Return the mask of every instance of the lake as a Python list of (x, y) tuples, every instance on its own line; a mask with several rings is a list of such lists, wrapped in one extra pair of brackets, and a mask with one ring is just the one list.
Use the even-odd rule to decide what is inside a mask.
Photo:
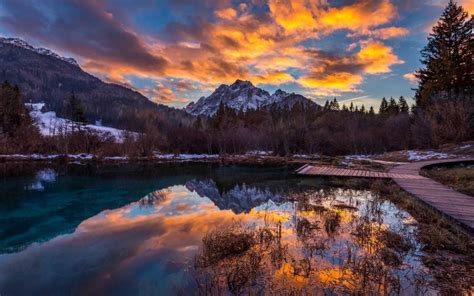
[(414, 218), (370, 188), (370, 183), (348, 180), (337, 182), (321, 178), (299, 178), (291, 174), (294, 168), (283, 166), (223, 166), (207, 164), (180, 163), (157, 165), (39, 165), (4, 169), (1, 183), (0, 220), (0, 295), (100, 295), (245, 294), (296, 293), (336, 295), (341, 293), (412, 294), (435, 293), (430, 283), (434, 279), (420, 259), (424, 254), (415, 234), (417, 225)]

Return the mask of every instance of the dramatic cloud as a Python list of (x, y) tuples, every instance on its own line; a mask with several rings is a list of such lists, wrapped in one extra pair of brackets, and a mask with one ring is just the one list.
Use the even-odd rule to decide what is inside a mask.
[[(398, 48), (394, 41), (409, 37), (412, 30), (403, 24), (398, 5), (406, 11), (416, 10), (426, 4), (418, 4), (416, 9), (399, 1), (383, 0), (338, 1), (316, 0), (255, 0), (238, 3), (230, 0), (180, 1), (119, 1), (5, 0), (0, 3), (0, 24), (11, 35), (20, 37), (39, 45), (49, 47), (78, 58), (83, 68), (111, 81), (130, 85), (141, 91), (155, 101), (173, 103), (180, 105), (205, 93), (222, 83), (231, 83), (237, 79), (248, 79), (255, 84), (280, 86), (282, 84), (291, 86), (292, 90), (316, 96), (333, 96), (365, 92), (361, 87), (371, 77), (391, 73), (404, 62), (399, 56), (403, 48)], [(136, 79), (147, 79), (154, 82), (145, 86), (136, 83)], [(402, 76), (405, 71), (395, 75)]]
[(358, 61), (364, 65), (365, 72), (369, 74), (374, 74), (387, 73), (391, 71), (390, 66), (404, 63), (394, 54), (392, 48), (389, 47), (380, 42), (370, 42), (364, 42), (362, 46), (360, 51), (356, 54)]

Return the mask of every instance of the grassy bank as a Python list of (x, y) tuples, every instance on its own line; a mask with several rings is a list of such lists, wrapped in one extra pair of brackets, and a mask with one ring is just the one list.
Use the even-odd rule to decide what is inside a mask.
[(474, 166), (458, 166), (456, 167), (435, 167), (423, 170), (422, 174), (452, 188), (457, 191), (467, 194), (474, 197)]
[(422, 258), (424, 264), (433, 271), (433, 275), (436, 280), (436, 286), (443, 294), (450, 295), (464, 295), (463, 292), (469, 294), (474, 286), (474, 242), (473, 236), (460, 227), (456, 222), (423, 203), (406, 192), (392, 182), (384, 182), (378, 180), (372, 184), (372, 189), (380, 194), (380, 196), (391, 201), (414, 217), (417, 222), (417, 236), (419, 240), (423, 245), (423, 249), (428, 255)]

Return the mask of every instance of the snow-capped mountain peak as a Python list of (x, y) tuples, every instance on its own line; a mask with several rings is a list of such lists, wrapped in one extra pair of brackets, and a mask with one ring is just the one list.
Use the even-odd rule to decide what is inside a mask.
[[(232, 85), (221, 84), (209, 97), (201, 97), (198, 101), (190, 103), (186, 108), (186, 111), (191, 114), (197, 116), (213, 116), (217, 111), (221, 103), (228, 107), (233, 109), (246, 111), (260, 108), (275, 104), (283, 105), (292, 107), (294, 104), (291, 98), (296, 94), (290, 94), (279, 89), (273, 94), (271, 95), (266, 91), (254, 86), (250, 81), (236, 80)], [(308, 104), (314, 104), (312, 101), (301, 96), (300, 95), (299, 101), (304, 98), (303, 103)]]
[(69, 58), (63, 57), (46, 48), (36, 48), (32, 46), (26, 42), (20, 39), (16, 38), (8, 38), (0, 37), (0, 43), (8, 44), (32, 51), (42, 55), (49, 56), (59, 59), (75, 66), (79, 67), (79, 65), (76, 60), (72, 59), (74, 58)]

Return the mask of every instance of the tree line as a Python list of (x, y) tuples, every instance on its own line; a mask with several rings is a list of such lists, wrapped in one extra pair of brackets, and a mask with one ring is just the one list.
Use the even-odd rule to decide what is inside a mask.
[(84, 152), (107, 156), (123, 155), (138, 156), (151, 156), (155, 151), (177, 153), (239, 154), (254, 150), (271, 151), (275, 154), (285, 156), (293, 154), (319, 154), (332, 155), (362, 153), (373, 153), (414, 148), (431, 148), (447, 143), (459, 142), (474, 139), (474, 61), (473, 17), (455, 2), (451, 0), (428, 38), (428, 45), (421, 51), (423, 68), (415, 72), (419, 82), (415, 95), (415, 105), (410, 107), (404, 97), (386, 99), (382, 98), (378, 113), (371, 107), (340, 104), (337, 99), (327, 100), (323, 107), (299, 104), (289, 107), (272, 106), (248, 111), (230, 109), (222, 103), (213, 117), (177, 118), (171, 122), (157, 113), (147, 111), (124, 113), (125, 123), (132, 130), (140, 131), (138, 135), (125, 135), (124, 143), (117, 143), (109, 136), (100, 136), (80, 128), (87, 121), (81, 101), (73, 93), (66, 101), (63, 113), (79, 125), (70, 133), (59, 134), (53, 137), (41, 137), (26, 109), (19, 89), (7, 83), (2, 84), (0, 91), (0, 115), (2, 119), (0, 129), (0, 153), (73, 153)]

